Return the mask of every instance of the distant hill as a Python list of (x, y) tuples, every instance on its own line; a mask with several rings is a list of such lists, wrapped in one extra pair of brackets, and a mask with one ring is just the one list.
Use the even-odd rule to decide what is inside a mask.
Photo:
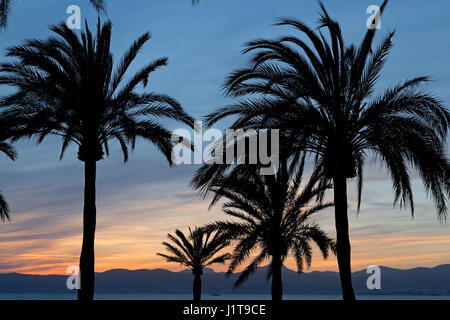
[[(367, 290), (366, 282), (369, 275), (364, 270), (353, 273), (353, 282), (356, 293), (361, 294), (415, 294), (446, 295), (450, 294), (450, 265), (442, 265), (432, 268), (417, 268), (405, 270), (381, 267), (381, 290)], [(174, 272), (162, 269), (146, 270), (137, 270), (116, 269), (96, 274), (96, 292), (107, 293), (191, 293), (193, 276), (189, 270)], [(284, 294), (340, 294), (339, 276), (337, 272), (314, 272), (299, 274), (292, 270), (284, 268), (283, 272), (284, 286)], [(48, 293), (60, 293), (69, 291), (66, 287), (67, 275), (33, 275), (14, 273), (0, 274), (0, 292), (29, 293), (43, 292)], [(223, 294), (228, 293), (270, 294), (270, 283), (266, 281), (266, 268), (259, 268), (255, 274), (240, 288), (233, 290), (233, 285), (237, 275), (235, 274), (228, 279), (224, 273), (205, 270), (203, 278), (203, 292)]]

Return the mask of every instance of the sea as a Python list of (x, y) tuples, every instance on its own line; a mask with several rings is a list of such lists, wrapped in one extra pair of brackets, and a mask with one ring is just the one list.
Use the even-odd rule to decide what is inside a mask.
[[(157, 294), (107, 293), (97, 293), (94, 300), (192, 300), (192, 294)], [(0, 293), (0, 300), (76, 300), (76, 293)], [(357, 300), (450, 300), (450, 296), (446, 295), (357, 295)], [(205, 294), (201, 296), (203, 300), (269, 300), (271, 299), (270, 295), (231, 294), (217, 295)], [(283, 300), (342, 300), (341, 295), (328, 295), (324, 294), (316, 295), (304, 295), (287, 294), (283, 295)]]

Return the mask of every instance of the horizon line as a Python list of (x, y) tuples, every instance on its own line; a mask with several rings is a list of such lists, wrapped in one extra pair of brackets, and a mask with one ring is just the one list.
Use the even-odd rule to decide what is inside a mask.
[[(95, 272), (95, 274), (102, 274), (107, 272), (116, 271), (128, 271), (132, 272), (141, 271), (155, 271), (159, 270), (166, 271), (172, 273), (180, 273), (190, 271), (189, 267), (179, 271), (175, 271), (163, 268), (145, 269), (135, 269), (117, 268), (115, 269), (110, 269), (100, 272)], [(399, 268), (391, 267), (383, 265), (377, 265), (381, 268), (386, 268), (403, 271), (407, 271), (417, 269), (433, 269), (444, 266), (450, 266), (450, 262), (446, 264), (439, 264), (432, 267), (419, 266), (403, 269), (405, 268)], [(16, 272), (9, 272), (5, 273), (0, 273), (0, 276), (5, 275), (9, 275), (13, 274), (33, 276), (70, 276), (70, 273), (62, 274), (36, 274)], [(330, 272), (335, 273), (339, 273), (339, 271), (329, 270), (313, 270), (311, 271), (301, 272), (299, 274), (322, 273)], [(217, 274), (223, 274), (227, 271), (216, 271), (211, 268), (206, 268), (203, 270), (209, 270)], [(283, 264), (283, 268), (287, 269), (293, 272), (298, 273), (296, 270), (287, 267)], [(352, 274), (367, 270), (363, 268), (363, 269), (352, 271)], [(269, 266), (267, 265), (261, 267), (257, 267), (257, 270), (265, 268)], [(238, 274), (242, 272), (242, 271), (231, 273), (234, 274)]]

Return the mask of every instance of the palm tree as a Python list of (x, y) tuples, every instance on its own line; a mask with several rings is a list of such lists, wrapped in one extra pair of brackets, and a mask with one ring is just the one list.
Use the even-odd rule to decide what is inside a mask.
[[(11, 11), (11, 5), (13, 1), (14, 0), (0, 0), (0, 30), (2, 29), (6, 29), (8, 23), (8, 19)], [(91, 5), (99, 12), (106, 10), (105, 9), (105, 1), (103, 0), (90, 0)]]
[[(0, 152), (4, 154), (13, 161), (17, 158), (17, 154), (13, 147), (5, 141), (9, 139), (9, 134), (6, 133), (9, 131), (3, 118), (0, 118)], [(9, 220), (9, 206), (4, 198), (0, 192), (0, 220), (3, 222)]]
[[(208, 116), (208, 126), (229, 115), (239, 118), (234, 122), (233, 127), (279, 128), (297, 136), (302, 150), (315, 155), (317, 172), (324, 181), (332, 181), (334, 186), (335, 220), (337, 239), (337, 256), (344, 299), (353, 300), (354, 296), (351, 279), (351, 250), (348, 226), (347, 179), (357, 177), (358, 201), (358, 212), (360, 207), (364, 165), (372, 157), (378, 158), (386, 165), (392, 178), (394, 194), (394, 205), (409, 206), (414, 215), (413, 198), (408, 167), (415, 167), (421, 175), (428, 193), (434, 198), (439, 219), (445, 219), (447, 212), (446, 202), (450, 192), (449, 162), (445, 152), (445, 141), (450, 119), (450, 115), (439, 100), (418, 87), (429, 79), (422, 77), (411, 78), (388, 89), (378, 96), (374, 96), (376, 84), (392, 46), (393, 32), (388, 35), (375, 50), (371, 50), (376, 29), (369, 29), (359, 47), (345, 45), (339, 24), (330, 18), (322, 3), (318, 31), (295, 19), (283, 19), (277, 24), (291, 26), (308, 40), (289, 35), (275, 40), (258, 40), (248, 43), (244, 53), (254, 53), (250, 67), (232, 73), (226, 83), (227, 94), (241, 98), (236, 104), (222, 108)], [(197, 178), (199, 186), (207, 185), (212, 173)], [(329, 32), (328, 38), (323, 35), (323, 29)], [(387, 0), (379, 7), (384, 10)]]
[(6, 84), (17, 88), (16, 92), (1, 99), (0, 104), (4, 110), (4, 116), (19, 123), (15, 129), (15, 139), (36, 137), (40, 144), (49, 134), (62, 137), (61, 159), (69, 145), (75, 143), (78, 147), (78, 159), (85, 164), (85, 178), (83, 224), (83, 242), (80, 260), (81, 288), (77, 293), (80, 300), (93, 300), (94, 284), (94, 242), (96, 222), (96, 163), (109, 155), (109, 143), (113, 140), (118, 141), (124, 156), (124, 162), (128, 159), (129, 148), (134, 149), (137, 138), (142, 138), (154, 144), (166, 157), (170, 164), (172, 146), (171, 133), (160, 124), (156, 118), (169, 118), (193, 126), (193, 119), (185, 113), (177, 101), (166, 95), (150, 92), (137, 92), (139, 84), (147, 85), (149, 74), (167, 64), (167, 58), (161, 58), (153, 61), (146, 65), (127, 81), (123, 80), (130, 65), (144, 45), (151, 37), (147, 32), (137, 39), (127, 51), (117, 67), (113, 69), (113, 56), (110, 51), (111, 22), (102, 23), (98, 20), (96, 40), (87, 26), (80, 38), (63, 23), (50, 29), (59, 37), (51, 37), (46, 40), (27, 40), (24, 45), (11, 47), (6, 54), (19, 60), (0, 64), (0, 84)]
[[(322, 202), (323, 194), (331, 185), (317, 185), (317, 177), (313, 176), (305, 186), (302, 185), (302, 179), (304, 163), (304, 156), (299, 164), (288, 167), (286, 161), (281, 161), (281, 167), (275, 175), (262, 175), (259, 169), (253, 165), (243, 165), (237, 166), (212, 182), (207, 189), (215, 194), (211, 206), (221, 199), (227, 199), (223, 206), (223, 212), (234, 219), (230, 221), (218, 221), (204, 228), (208, 230), (221, 230), (228, 239), (237, 241), (228, 270), (228, 276), (253, 253), (257, 253), (236, 281), (235, 287), (240, 286), (265, 260), (270, 259), (270, 267), (266, 278), (272, 278), (271, 292), (273, 301), (282, 301), (282, 265), (290, 253), (295, 259), (298, 273), (311, 265), (312, 253), (311, 243), (315, 242), (326, 260), (328, 256), (328, 250), (334, 250), (334, 243), (316, 223), (307, 223), (312, 214), (334, 204)], [(317, 203), (312, 203), (313, 198), (317, 198)]]
[(159, 253), (156, 254), (163, 257), (169, 262), (173, 262), (178, 263), (191, 269), (194, 276), (193, 289), (193, 301), (201, 301), (201, 289), (202, 285), (201, 278), (204, 268), (217, 263), (225, 263), (229, 258), (229, 253), (221, 254), (217, 254), (228, 245), (228, 241), (223, 238), (222, 232), (206, 231), (200, 228), (195, 228), (193, 232), (189, 227), (189, 235), (187, 238), (180, 230), (176, 230), (174, 235), (168, 233), (168, 238), (173, 243), (163, 242), (163, 244), (170, 255)]

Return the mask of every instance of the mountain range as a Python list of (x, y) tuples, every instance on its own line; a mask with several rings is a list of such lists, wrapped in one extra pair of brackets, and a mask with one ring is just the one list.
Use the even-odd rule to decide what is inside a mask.
[[(355, 292), (359, 294), (389, 294), (450, 295), (450, 264), (429, 268), (422, 267), (404, 270), (385, 267), (381, 267), (381, 290), (369, 290), (365, 284), (370, 274), (363, 270), (353, 273), (353, 281)], [(192, 293), (193, 274), (188, 270), (173, 272), (164, 269), (140, 270), (114, 269), (96, 274), (96, 293)], [(300, 274), (285, 267), (283, 273), (284, 294), (340, 294), (339, 273), (328, 271), (323, 272), (317, 271)], [(68, 275), (35, 275), (15, 273), (0, 274), (0, 293), (60, 293), (69, 292), (66, 285)], [(233, 284), (239, 274), (234, 274), (227, 278), (225, 273), (206, 269), (202, 278), (203, 292), (211, 294), (228, 294), (232, 293), (247, 294), (270, 294), (270, 282), (266, 281), (267, 266), (257, 270), (249, 280), (237, 289), (233, 289)]]

